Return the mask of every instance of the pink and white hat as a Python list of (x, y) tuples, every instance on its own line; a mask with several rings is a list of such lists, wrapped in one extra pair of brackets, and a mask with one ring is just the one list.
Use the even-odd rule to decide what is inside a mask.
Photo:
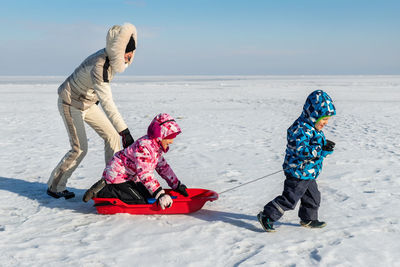
[(173, 117), (166, 113), (160, 113), (153, 119), (148, 128), (147, 133), (148, 137), (154, 139), (162, 140), (163, 139), (172, 139), (176, 137), (177, 135), (181, 133), (181, 129), (174, 119)]

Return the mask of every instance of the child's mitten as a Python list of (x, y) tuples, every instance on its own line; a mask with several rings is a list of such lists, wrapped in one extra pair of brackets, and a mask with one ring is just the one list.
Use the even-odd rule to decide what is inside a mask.
[(185, 185), (180, 182), (179, 181), (178, 186), (173, 190), (181, 194), (186, 197), (188, 197), (188, 194), (186, 190), (188, 188)]
[(326, 143), (322, 148), (322, 150), (327, 151), (333, 151), (334, 147), (335, 147), (335, 143), (333, 141), (327, 140), (326, 139)]
[(166, 194), (164, 190), (161, 190), (158, 195), (157, 199), (158, 203), (163, 210), (166, 208), (167, 208), (171, 207), (173, 202), (171, 197), (167, 194)]

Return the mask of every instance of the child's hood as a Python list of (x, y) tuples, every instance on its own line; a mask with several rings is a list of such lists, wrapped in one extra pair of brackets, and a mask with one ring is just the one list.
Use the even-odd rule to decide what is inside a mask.
[(177, 135), (181, 133), (181, 129), (179, 125), (178, 125), (173, 117), (166, 113), (160, 113), (153, 119), (148, 128), (147, 134), (149, 138), (154, 139), (161, 141), (161, 140), (167, 138), (165, 137), (170, 137), (174, 138)]
[(318, 119), (324, 116), (331, 116), (336, 115), (336, 110), (332, 100), (330, 96), (325, 92), (321, 90), (316, 90), (308, 96), (303, 108), (302, 116), (306, 119), (311, 121), (312, 125), (315, 124)]

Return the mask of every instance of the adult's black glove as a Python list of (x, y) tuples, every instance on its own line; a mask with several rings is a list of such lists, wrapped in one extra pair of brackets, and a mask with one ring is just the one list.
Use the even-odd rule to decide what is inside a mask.
[(134, 140), (130, 133), (129, 129), (128, 128), (124, 130), (119, 133), (119, 134), (122, 138), (122, 143), (124, 148), (125, 148), (132, 144), (133, 142), (134, 144)]
[(322, 148), (322, 150), (327, 151), (333, 151), (334, 147), (335, 147), (335, 143), (333, 141), (327, 140), (326, 139), (326, 143)]
[(174, 191), (175, 191), (186, 197), (188, 197), (188, 194), (186, 190), (188, 188), (185, 185), (180, 182), (179, 183), (177, 187)]

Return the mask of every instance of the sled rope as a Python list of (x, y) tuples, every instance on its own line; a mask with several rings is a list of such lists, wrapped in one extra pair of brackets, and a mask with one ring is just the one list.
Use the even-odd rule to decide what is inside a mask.
[(277, 171), (266, 175), (250, 181), (239, 185), (234, 187), (221, 192), (218, 194), (220, 195), (222, 194), (233, 190), (246, 185), (257, 181), (268, 177), (274, 175), (283, 171), (284, 171), (283, 169), (278, 171)]
[(239, 185), (221, 192), (218, 194), (220, 195), (226, 192), (228, 192), (238, 188), (246, 185), (257, 181), (263, 179), (281, 172), (292, 168), (297, 167), (304, 164), (308, 163), (314, 159), (308, 159), (310, 160), (306, 160), (300, 164), (296, 166), (288, 167), (284, 169), (271, 173), (256, 179), (250, 181)]

